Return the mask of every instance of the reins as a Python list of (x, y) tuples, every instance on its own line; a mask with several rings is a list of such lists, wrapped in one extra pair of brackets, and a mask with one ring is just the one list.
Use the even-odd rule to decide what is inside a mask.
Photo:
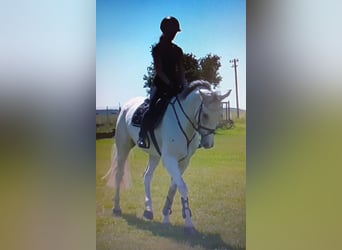
[(177, 123), (187, 142), (187, 149), (194, 138), (195, 137), (195, 133), (194, 132), (190, 139), (189, 138), (183, 127), (181, 123), (177, 112), (175, 107), (175, 103), (177, 102), (182, 111), (182, 112), (185, 116), (192, 126), (194, 128), (195, 128), (194, 125), (184, 110), (177, 96), (176, 96), (173, 102), (170, 102), (170, 103), (172, 106), (174, 113), (175, 114)]

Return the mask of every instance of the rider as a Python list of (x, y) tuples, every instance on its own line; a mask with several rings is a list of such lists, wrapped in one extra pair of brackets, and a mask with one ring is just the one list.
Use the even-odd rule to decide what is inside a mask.
[(162, 33), (158, 44), (153, 47), (152, 52), (153, 59), (156, 75), (153, 81), (153, 88), (151, 88), (150, 101), (149, 109), (145, 114), (143, 118), (138, 140), (137, 145), (143, 148), (148, 148), (145, 141), (148, 129), (153, 128), (152, 120), (156, 113), (156, 104), (159, 99), (162, 101), (168, 101), (182, 91), (185, 83), (185, 77), (183, 61), (183, 53), (182, 49), (172, 42), (175, 37), (177, 32), (181, 31), (179, 21), (174, 17), (168, 16), (163, 19), (160, 26)]

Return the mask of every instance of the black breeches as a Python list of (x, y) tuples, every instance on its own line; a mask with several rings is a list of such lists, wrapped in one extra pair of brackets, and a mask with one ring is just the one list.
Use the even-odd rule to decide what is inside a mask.
[(165, 110), (164, 108), (168, 103), (171, 97), (166, 94), (165, 90), (161, 89), (155, 89), (155, 90), (151, 92), (149, 108), (144, 115), (141, 128), (140, 133), (146, 135), (147, 131), (151, 129), (154, 129), (154, 126), (156, 118), (159, 114), (161, 112)]

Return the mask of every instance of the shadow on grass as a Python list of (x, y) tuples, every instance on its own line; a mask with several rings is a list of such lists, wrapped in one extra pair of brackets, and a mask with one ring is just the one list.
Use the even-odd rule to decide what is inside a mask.
[(127, 222), (130, 226), (134, 226), (138, 229), (152, 232), (156, 236), (165, 237), (170, 238), (179, 242), (182, 243), (186, 242), (192, 246), (198, 245), (206, 249), (217, 249), (242, 250), (242, 248), (233, 247), (225, 243), (218, 234), (204, 233), (199, 232), (194, 236), (189, 236), (185, 235), (183, 226), (173, 225), (166, 225), (160, 222), (150, 221), (145, 221), (144, 219), (136, 217), (136, 215), (128, 214), (123, 214), (122, 216)]

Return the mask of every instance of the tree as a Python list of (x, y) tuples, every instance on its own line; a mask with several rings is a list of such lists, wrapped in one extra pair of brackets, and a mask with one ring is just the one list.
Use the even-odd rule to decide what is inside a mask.
[[(147, 67), (147, 76), (145, 73), (143, 77), (144, 83), (144, 88), (147, 88), (147, 93), (149, 93), (155, 76), (156, 74), (154, 67), (154, 63), (152, 61), (150, 65), (150, 66)], [(155, 43), (151, 45), (151, 54), (153, 49), (156, 45), (156, 43)]]
[(183, 59), (184, 66), (185, 72), (185, 77), (187, 80), (189, 82), (200, 79), (201, 77), (201, 73), (200, 69), (199, 62), (196, 58), (192, 53), (188, 54), (184, 54)]
[(201, 77), (202, 79), (207, 81), (214, 85), (214, 87), (218, 87), (216, 86), (221, 82), (222, 78), (219, 73), (218, 71), (221, 66), (220, 60), (220, 56), (208, 54), (206, 57), (200, 59), (199, 62), (201, 69)]
[(144, 86), (142, 87), (146, 88), (150, 88), (152, 86), (153, 80), (156, 74), (154, 67), (154, 63), (152, 62), (147, 68), (147, 75), (144, 74), (143, 78), (144, 82)]

